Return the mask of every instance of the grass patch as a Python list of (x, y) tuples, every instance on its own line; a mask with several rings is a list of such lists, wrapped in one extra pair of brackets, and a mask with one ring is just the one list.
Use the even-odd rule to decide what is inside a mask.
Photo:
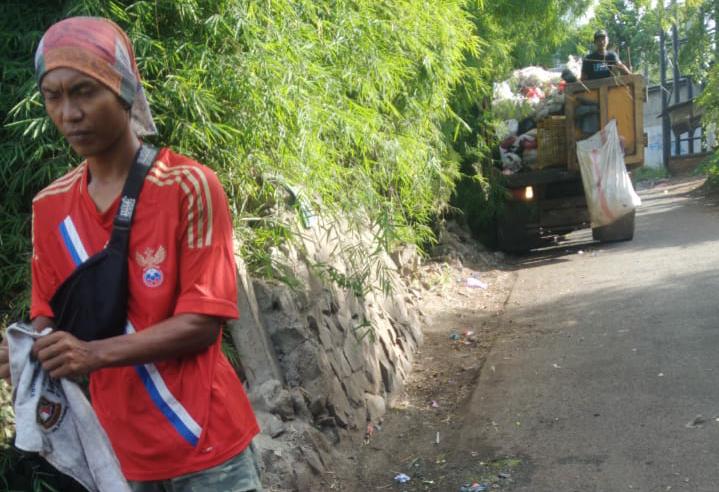
[(633, 185), (651, 181), (655, 181), (669, 177), (669, 171), (662, 166), (657, 168), (648, 166), (643, 166), (631, 171), (630, 175)]

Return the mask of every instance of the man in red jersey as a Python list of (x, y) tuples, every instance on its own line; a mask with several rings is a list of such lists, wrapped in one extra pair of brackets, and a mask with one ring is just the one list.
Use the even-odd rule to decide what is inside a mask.
[[(225, 320), (238, 317), (236, 276), (232, 240), (232, 227), (226, 197), (215, 174), (206, 167), (167, 148), (161, 149), (145, 178), (136, 208), (129, 241), (127, 322), (124, 335), (84, 342), (66, 331), (56, 330), (36, 341), (32, 353), (53, 378), (89, 375), (92, 405), (114, 448), (126, 477), (134, 491), (246, 491), (262, 489), (250, 445), (259, 428), (242, 385), (221, 350), (221, 329)], [(38, 193), (33, 201), (32, 324), (37, 331), (55, 327), (50, 298), (79, 265), (104, 248), (110, 236), (123, 187), (143, 137), (156, 131), (143, 90), (130, 41), (117, 24), (102, 18), (74, 17), (55, 24), (44, 34), (36, 54), (36, 72), (48, 115), (69, 144), (85, 161)], [(0, 351), (0, 377), (9, 378), (8, 354), (5, 344)]]

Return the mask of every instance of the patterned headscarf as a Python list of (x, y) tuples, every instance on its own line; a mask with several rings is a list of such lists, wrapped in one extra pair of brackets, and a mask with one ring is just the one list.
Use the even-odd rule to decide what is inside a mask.
[(142, 87), (133, 49), (129, 38), (119, 26), (108, 19), (93, 17), (71, 17), (52, 25), (43, 36), (37, 49), (35, 57), (35, 68), (38, 85), (49, 71), (61, 67), (74, 69), (99, 81), (115, 93), (131, 107), (132, 130), (137, 136), (152, 135), (157, 133), (150, 109)]

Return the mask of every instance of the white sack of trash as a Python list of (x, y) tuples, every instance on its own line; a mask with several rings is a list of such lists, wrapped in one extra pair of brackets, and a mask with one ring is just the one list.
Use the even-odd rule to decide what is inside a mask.
[(587, 139), (577, 142), (577, 152), (592, 228), (609, 225), (632, 211), (641, 204), (641, 200), (634, 190), (631, 180), (626, 170), (620, 138), (618, 133), (616, 120), (612, 119), (600, 132)]

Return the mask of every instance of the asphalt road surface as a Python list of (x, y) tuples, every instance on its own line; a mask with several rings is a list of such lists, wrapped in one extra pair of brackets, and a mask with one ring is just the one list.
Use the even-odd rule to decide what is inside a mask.
[(504, 329), (485, 363), (465, 421), (460, 449), (484, 448), (484, 455), (518, 457), (524, 464), (505, 490), (542, 492), (589, 491), (719, 491), (719, 208), (689, 190), (693, 184), (672, 182), (642, 193), (643, 204), (637, 215), (635, 239), (626, 243), (600, 244), (592, 242), (589, 230), (574, 234), (570, 244), (514, 259), (517, 277), (504, 314)]

